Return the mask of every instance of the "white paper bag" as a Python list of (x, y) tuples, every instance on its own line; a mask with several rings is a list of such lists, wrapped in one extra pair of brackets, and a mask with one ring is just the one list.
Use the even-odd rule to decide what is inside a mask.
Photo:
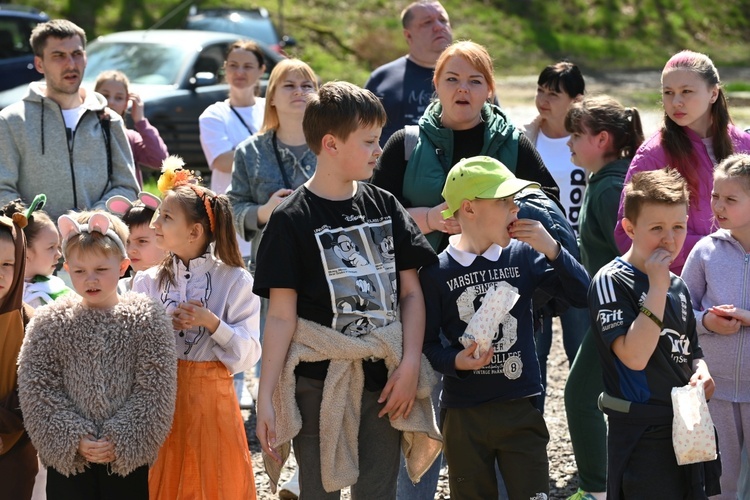
[(678, 465), (683, 465), (701, 462), (711, 461), (717, 458), (717, 450), (713, 423), (709, 411), (705, 396), (703, 382), (699, 381), (696, 386), (687, 385), (683, 387), (673, 387), (671, 393), (674, 413), (672, 434), (673, 444)]
[(470, 347), (475, 341), (479, 347), (473, 352), (473, 358), (478, 359), (489, 349), (501, 321), (509, 312), (521, 296), (513, 290), (511, 286), (504, 282), (500, 282), (495, 288), (488, 289), (482, 300), (482, 304), (476, 311), (470, 320), (464, 333), (458, 340), (465, 348)]

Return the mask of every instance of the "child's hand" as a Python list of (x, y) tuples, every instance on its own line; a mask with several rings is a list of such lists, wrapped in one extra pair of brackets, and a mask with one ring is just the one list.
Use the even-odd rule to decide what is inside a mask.
[(398, 367), (389, 378), (378, 400), (379, 403), (387, 402), (378, 415), (379, 418), (387, 414), (392, 421), (402, 416), (407, 419), (411, 412), (417, 389), (420, 365), (419, 363), (411, 363), (403, 360)]
[(738, 333), (742, 322), (734, 317), (730, 308), (734, 310), (734, 306), (714, 306), (706, 311), (702, 319), (703, 325), (712, 332), (724, 335), (730, 335)]
[(696, 386), (699, 381), (703, 381), (705, 395), (707, 400), (711, 398), (715, 389), (715, 383), (708, 370), (706, 363), (701, 359), (694, 361), (694, 372), (690, 379), (689, 384), (692, 386)]
[(480, 358), (476, 359), (473, 358), (473, 354), (478, 347), (478, 343), (474, 342), (472, 345), (459, 352), (455, 359), (455, 366), (456, 370), (471, 371), (479, 369), (489, 364), (494, 354), (494, 348), (493, 344)]
[(220, 322), (219, 318), (215, 314), (205, 307), (197, 300), (189, 300), (191, 301), (180, 303), (173, 313), (173, 328), (181, 330), (189, 329), (194, 326), (205, 327), (212, 335), (218, 329)]
[(141, 121), (145, 118), (144, 113), (144, 105), (142, 99), (139, 94), (133, 92), (129, 92), (128, 98), (131, 103), (131, 117), (134, 123), (137, 123)]
[(97, 439), (91, 435), (87, 435), (81, 439), (78, 448), (78, 453), (89, 462), (94, 463), (108, 463), (115, 460), (114, 447), (113, 443), (106, 438)]
[(546, 230), (542, 224), (538, 221), (530, 219), (520, 219), (513, 222), (509, 228), (509, 233), (510, 237), (527, 243), (537, 251), (544, 254), (548, 260), (552, 261), (558, 256), (559, 250), (558, 243)]
[(274, 447), (276, 438), (275, 423), (275, 411), (271, 402), (270, 400), (265, 404), (256, 403), (256, 435), (264, 452), (280, 465), (282, 462), (281, 457)]
[(670, 285), (670, 274), (669, 267), (671, 263), (671, 254), (668, 250), (661, 248), (657, 248), (645, 261), (644, 265), (649, 281), (649, 287), (657, 287), (662, 290), (667, 290)]

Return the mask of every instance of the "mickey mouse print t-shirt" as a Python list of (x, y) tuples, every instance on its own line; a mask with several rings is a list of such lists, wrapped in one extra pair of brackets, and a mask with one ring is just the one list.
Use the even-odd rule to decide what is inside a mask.
[(271, 288), (290, 288), (298, 292), (297, 310), (298, 316), (353, 336), (359, 336), (396, 320), (398, 307), (398, 271), (418, 268), (435, 261), (436, 257), (429, 244), (402, 205), (389, 193), (371, 184), (358, 183), (357, 193), (351, 199), (340, 201), (327, 200), (316, 195), (303, 186), (286, 198), (273, 213), (265, 229), (258, 250), (254, 292), (267, 298)]

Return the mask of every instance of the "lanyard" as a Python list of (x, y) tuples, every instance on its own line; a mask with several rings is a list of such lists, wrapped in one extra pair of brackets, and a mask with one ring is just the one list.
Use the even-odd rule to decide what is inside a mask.
[(249, 134), (252, 135), (255, 133), (251, 128), (245, 121), (236, 109), (230, 104), (229, 105), (229, 106), (232, 111), (240, 121), (244, 127), (248, 130)]
[(283, 178), (284, 184), (287, 189), (292, 189), (292, 185), (284, 169), (278, 147), (276, 135), (276, 131), (274, 131), (272, 137), (272, 143), (276, 158), (279, 169)]

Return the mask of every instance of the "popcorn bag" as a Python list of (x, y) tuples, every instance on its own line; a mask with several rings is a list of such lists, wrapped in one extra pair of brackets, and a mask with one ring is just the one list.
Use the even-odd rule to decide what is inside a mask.
[(470, 320), (464, 333), (458, 340), (465, 348), (470, 347), (475, 341), (479, 346), (473, 353), (473, 358), (478, 359), (491, 347), (493, 339), (501, 321), (509, 312), (520, 297), (507, 283), (501, 282), (494, 288), (488, 289), (482, 300), (482, 304), (476, 311)]
[(696, 386), (687, 385), (683, 387), (672, 387), (671, 395), (674, 411), (672, 437), (676, 457), (678, 465), (685, 465), (694, 463), (711, 461), (717, 459), (717, 449), (713, 424), (706, 401), (703, 382), (699, 381)]

